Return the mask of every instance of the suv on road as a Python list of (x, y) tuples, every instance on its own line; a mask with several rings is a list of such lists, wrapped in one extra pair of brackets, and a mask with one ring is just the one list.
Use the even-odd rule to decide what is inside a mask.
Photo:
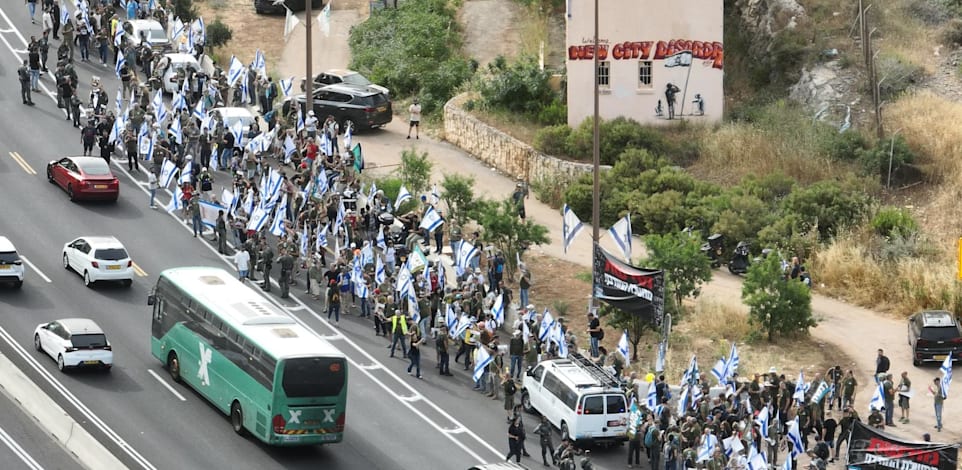
[[(353, 126), (354, 131), (380, 127), (390, 123), (393, 118), (392, 104), (387, 95), (372, 88), (345, 84), (342, 83), (319, 88), (313, 92), (313, 109), (320, 123), (325, 122), (328, 116), (333, 116), (338, 123), (343, 133), (349, 124)], [(284, 115), (289, 115), (291, 103), (296, 102), (303, 112), (306, 100), (305, 94), (300, 94), (289, 100), (285, 101), (282, 108)]]
[(562, 438), (571, 438), (578, 446), (604, 442), (620, 442), (626, 440), (628, 409), (626, 396), (618, 379), (606, 370), (578, 353), (572, 353), (568, 358), (543, 361), (527, 372), (523, 380), (522, 392), (522, 405), (526, 412), (536, 412), (546, 417), (551, 424), (560, 430)]
[(922, 311), (910, 317), (908, 321), (908, 342), (912, 349), (914, 365), (918, 366), (925, 362), (943, 362), (948, 355), (952, 355), (954, 360), (962, 359), (962, 329), (957, 318), (951, 312), (938, 310), (939, 311)]
[(0, 236), (0, 282), (7, 282), (12, 283), (14, 287), (19, 288), (23, 285), (24, 272), (23, 263), (16, 249), (6, 236)]

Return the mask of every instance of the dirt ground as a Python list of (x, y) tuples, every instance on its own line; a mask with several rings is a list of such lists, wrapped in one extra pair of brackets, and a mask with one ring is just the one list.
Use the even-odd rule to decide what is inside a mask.
[[(848, 370), (855, 363), (834, 346), (809, 337), (797, 339), (783, 339), (771, 344), (764, 339), (746, 341), (752, 330), (748, 323), (747, 312), (713, 302), (697, 300), (687, 305), (689, 313), (686, 318), (675, 322), (666, 359), (666, 374), (672, 383), (680, 378), (692, 355), (697, 355), (700, 369), (705, 372), (711, 369), (717, 359), (728, 354), (732, 339), (736, 342), (740, 358), (740, 371), (742, 375), (766, 372), (772, 367), (789, 377), (797, 377), (798, 371), (803, 369), (809, 380), (817, 372), (824, 373), (830, 366), (839, 365)], [(544, 255), (529, 252), (524, 259), (533, 272), (533, 284), (530, 293), (531, 301), (540, 312), (547, 306), (555, 317), (565, 309), (563, 316), (570, 328), (579, 333), (577, 342), (581, 348), (588, 344), (586, 312), (590, 293), (589, 270), (580, 265)], [(646, 335), (639, 344), (638, 359), (630, 367), (642, 375), (653, 369), (657, 351), (657, 338), (653, 335)], [(610, 353), (614, 353), (620, 334), (606, 324), (604, 318), (601, 323), (608, 328), (602, 344)]]
[(473, 58), (483, 67), (499, 55), (507, 57), (513, 57), (517, 55), (520, 41), (520, 32), (518, 26), (521, 8), (514, 0), (465, 0), (459, 12), (458, 19), (463, 29), (464, 35), (464, 41), (463, 50), (467, 56)]

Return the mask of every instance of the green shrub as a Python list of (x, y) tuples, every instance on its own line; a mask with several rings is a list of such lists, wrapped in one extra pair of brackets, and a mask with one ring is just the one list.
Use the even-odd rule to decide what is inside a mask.
[(876, 233), (886, 238), (897, 236), (908, 237), (915, 234), (918, 230), (918, 224), (909, 212), (904, 209), (895, 207), (882, 207), (871, 220), (871, 226)]
[(533, 146), (538, 150), (548, 155), (561, 156), (568, 156), (567, 140), (572, 131), (570, 127), (562, 124), (541, 128), (535, 136)]
[(407, 0), (399, 4), (398, 8), (376, 10), (369, 19), (351, 29), (349, 43), (352, 54), (351, 68), (365, 73), (370, 79), (391, 89), (394, 97), (420, 96), (423, 111), (429, 114), (441, 108), (463, 82), (472, 75), (471, 63), (460, 54), (461, 38), (455, 19), (456, 12), (446, 0)]
[(913, 0), (905, 6), (906, 12), (913, 17), (918, 19), (927, 25), (938, 25), (943, 23), (951, 17), (951, 13), (946, 2), (939, 0)]
[(835, 160), (853, 162), (859, 160), (861, 152), (870, 147), (869, 144), (861, 134), (853, 130), (848, 130), (841, 133), (835, 133), (833, 138), (827, 140), (824, 145), (823, 152)]
[(222, 22), (220, 18), (216, 18), (213, 22), (206, 26), (207, 43), (212, 49), (226, 45), (232, 38), (232, 31), (229, 26)]
[(547, 204), (553, 208), (558, 208), (562, 205), (565, 191), (571, 184), (572, 178), (566, 175), (559, 174), (546, 177), (539, 178), (531, 182), (531, 188), (538, 200)]
[(193, 0), (170, 0), (170, 8), (172, 11), (173, 16), (178, 18), (186, 24), (188, 24), (198, 17), (198, 10), (193, 4)]
[[(600, 159), (602, 164), (611, 165), (617, 161), (617, 157), (627, 149), (634, 148), (645, 149), (657, 155), (663, 155), (667, 154), (671, 146), (660, 131), (643, 125), (634, 120), (622, 117), (611, 120), (601, 121), (599, 125), (600, 141)], [(590, 160), (592, 156), (593, 134), (593, 124), (592, 119), (588, 118), (577, 128), (572, 131), (567, 140), (568, 155), (575, 159)]]
[(547, 125), (557, 125), (564, 124), (567, 120), (567, 107), (560, 99), (555, 98), (551, 103), (541, 109), (537, 114), (536, 119), (540, 124)]
[(485, 104), (491, 107), (532, 116), (536, 116), (556, 99), (555, 94), (548, 84), (550, 75), (539, 67), (538, 60), (532, 56), (524, 55), (511, 63), (507, 63), (503, 56), (499, 56), (488, 65), (487, 73), (478, 80), (478, 90)]
[(942, 31), (941, 37), (943, 44), (944, 44), (950, 47), (954, 47), (962, 43), (962, 19), (958, 18), (952, 18), (944, 27)]
[(865, 172), (871, 175), (881, 175), (884, 181), (888, 173), (890, 160), (891, 162), (891, 169), (893, 173), (903, 166), (914, 162), (915, 158), (914, 154), (903, 137), (900, 135), (893, 138), (885, 139), (878, 142), (874, 148), (864, 150), (859, 153), (859, 160)]
[(924, 77), (924, 71), (922, 67), (907, 60), (898, 55), (889, 55), (882, 53), (876, 61), (877, 75), (886, 78), (879, 84), (879, 91), (881, 99), (886, 100), (891, 100), (895, 98), (911, 86), (921, 81)]
[(786, 198), (782, 206), (782, 214), (795, 214), (799, 218), (795, 229), (800, 232), (806, 232), (816, 228), (822, 238), (829, 238), (842, 229), (857, 223), (868, 208), (870, 199), (865, 190), (865, 181), (850, 179), (841, 182), (829, 181), (823, 181), (795, 191)]

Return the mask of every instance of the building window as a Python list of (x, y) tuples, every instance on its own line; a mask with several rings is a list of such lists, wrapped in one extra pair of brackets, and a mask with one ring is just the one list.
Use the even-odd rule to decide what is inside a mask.
[(598, 61), (597, 78), (597, 83), (599, 87), (607, 88), (610, 87), (610, 61)]
[(638, 88), (652, 88), (652, 61), (639, 61), (639, 81)]

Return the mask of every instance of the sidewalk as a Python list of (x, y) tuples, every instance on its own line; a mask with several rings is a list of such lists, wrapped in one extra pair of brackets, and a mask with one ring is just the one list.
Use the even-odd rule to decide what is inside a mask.
[[(816, 294), (812, 298), (813, 315), (820, 324), (810, 332), (815, 339), (838, 346), (852, 362), (840, 366), (853, 369), (861, 386), (857, 394), (858, 411), (867, 417), (868, 402), (872, 394), (869, 387), (874, 370), (876, 349), (883, 348), (893, 363), (891, 372), (896, 377), (906, 369), (918, 390), (913, 400), (914, 416), (913, 424), (896, 427), (894, 433), (920, 441), (922, 432), (931, 432), (934, 421), (931, 398), (924, 393), (924, 388), (938, 372), (937, 368), (917, 368), (911, 365), (911, 355), (905, 340), (905, 321)], [(383, 129), (357, 134), (353, 140), (362, 144), (369, 174), (386, 174), (399, 164), (401, 150), (412, 147), (421, 152), (427, 152), (434, 165), (433, 181), (440, 181), (444, 174), (472, 175), (475, 179), (475, 190), (478, 195), (498, 199), (507, 197), (513, 192), (516, 182), (481, 163), (454, 146), (426, 135), (417, 140), (407, 140), (407, 122), (401, 111), (402, 117), (395, 116), (395, 120)], [(532, 220), (549, 228), (550, 244), (532, 247), (533, 251), (581, 265), (588, 269), (591, 265), (591, 229), (589, 220), (566, 254), (561, 246), (562, 220), (560, 212), (540, 202), (533, 195), (526, 202), (527, 215)], [(332, 12), (330, 37), (326, 37), (315, 27), (313, 59), (315, 73), (328, 68), (342, 68), (348, 66), (350, 54), (347, 38), (351, 27), (361, 21), (360, 14), (351, 10), (336, 10)], [(702, 288), (702, 296), (721, 303), (745, 308), (741, 301), (741, 278), (722, 270), (715, 270), (712, 282)], [(292, 35), (284, 51), (279, 69), (282, 76), (304, 76), (304, 30), (300, 26)], [(962, 429), (952, 429), (950, 424), (948, 429), (932, 437), (937, 441), (962, 439)], [(944, 416), (958, 416), (962, 411), (962, 400), (946, 400)], [(613, 253), (618, 253), (602, 226), (601, 245)], [(640, 247), (636, 247), (633, 257), (637, 258), (642, 255)], [(787, 377), (798, 372), (785, 371)]]

